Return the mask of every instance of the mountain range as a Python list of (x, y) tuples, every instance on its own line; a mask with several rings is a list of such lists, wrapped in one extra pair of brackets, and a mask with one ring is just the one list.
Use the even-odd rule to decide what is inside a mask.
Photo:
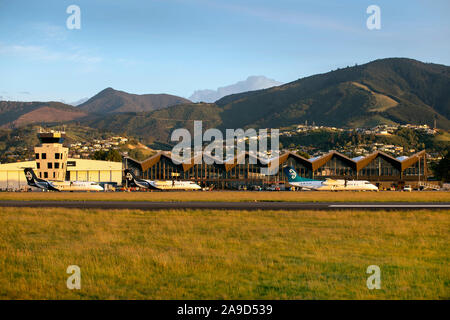
[(359, 66), (350, 67), (308, 77), (275, 88), (227, 96), (215, 103), (223, 109), (224, 126), (280, 127), (297, 123), (302, 123), (306, 120), (318, 124), (344, 127), (371, 126), (384, 123), (423, 123), (433, 125), (435, 118), (439, 128), (450, 128), (450, 67), (442, 65), (424, 63), (408, 59), (393, 58), (378, 60)]
[[(0, 126), (18, 126), (32, 120), (36, 122), (52, 122), (56, 117), (39, 117), (39, 111), (50, 111), (42, 108), (47, 107), (64, 113), (61, 121), (73, 121), (102, 130), (124, 133), (140, 137), (147, 141), (158, 141), (167, 142), (173, 129), (181, 127), (192, 127), (193, 120), (204, 120), (204, 127), (231, 128), (277, 128), (305, 122), (341, 127), (361, 127), (396, 123), (427, 124), (432, 126), (436, 120), (438, 128), (450, 130), (450, 67), (403, 58), (390, 58), (378, 60), (362, 65), (358, 65), (304, 78), (282, 85), (263, 89), (228, 95), (212, 103), (194, 103), (184, 98), (168, 95), (136, 95), (107, 88), (77, 107), (52, 102), (48, 103), (39, 103), (7, 102), (0, 102)], [(29, 112), (35, 112), (30, 117)]]

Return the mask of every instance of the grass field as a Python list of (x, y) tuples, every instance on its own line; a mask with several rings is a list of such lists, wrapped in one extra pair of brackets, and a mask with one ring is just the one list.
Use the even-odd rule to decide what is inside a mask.
[[(9, 299), (281, 299), (450, 299), (450, 254), (448, 249), (450, 224), (450, 211), (385, 212), (341, 211), (262, 212), (224, 211), (160, 211), (154, 212), (89, 210), (0, 208), (0, 298)], [(66, 285), (66, 267), (77, 264), (81, 269), (81, 290), (67, 290)], [(381, 290), (369, 290), (366, 286), (368, 265), (378, 265), (381, 269)]]
[(0, 200), (19, 200), (30, 201), (34, 200), (89, 201), (192, 201), (231, 201), (235, 202), (250, 201), (288, 201), (311, 202), (388, 202), (396, 201), (403, 202), (450, 202), (450, 192), (417, 192), (398, 192), (393, 191), (377, 192), (290, 192), (286, 191), (276, 192), (224, 191), (198, 192), (145, 192), (85, 193), (29, 192), (25, 193), (9, 192), (4, 192), (0, 193)]

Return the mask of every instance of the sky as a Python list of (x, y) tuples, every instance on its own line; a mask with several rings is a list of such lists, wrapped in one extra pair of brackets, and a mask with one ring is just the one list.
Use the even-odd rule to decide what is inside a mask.
[[(108, 87), (137, 94), (152, 93), (166, 93), (188, 97), (196, 90), (225, 86), (247, 78), (252, 75), (261, 75), (285, 83), (307, 76), (386, 57), (406, 57), (428, 62), (450, 65), (450, 0), (369, 0), (321, 0), (141, 0), (0, 0), (0, 100), (41, 101), (60, 101), (71, 102), (91, 96)], [(366, 23), (370, 15), (366, 11), (371, 4), (381, 8), (381, 30), (368, 30)], [(65, 11), (71, 4), (80, 7), (80, 29), (68, 29), (66, 22), (71, 15)]]

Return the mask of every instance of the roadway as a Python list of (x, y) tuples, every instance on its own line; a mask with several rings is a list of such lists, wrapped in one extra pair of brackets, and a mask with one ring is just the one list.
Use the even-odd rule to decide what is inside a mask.
[(31, 201), (1, 200), (0, 207), (12, 207), (21, 208), (25, 207), (32, 208), (42, 208), (46, 207), (88, 209), (109, 209), (152, 210), (189, 209), (230, 210), (414, 210), (427, 209), (431, 210), (444, 209), (450, 209), (450, 202), (440, 203), (434, 203), (390, 202), (386, 203), (374, 202), (370, 203), (352, 202), (335, 202), (331, 203), (319, 202), (314, 203), (310, 202), (266, 202), (264, 201), (252, 202), (170, 202), (136, 201)]

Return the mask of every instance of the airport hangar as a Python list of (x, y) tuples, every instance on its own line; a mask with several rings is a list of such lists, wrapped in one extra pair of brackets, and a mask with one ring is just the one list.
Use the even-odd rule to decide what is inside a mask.
[[(367, 180), (382, 188), (401, 187), (407, 184), (417, 187), (422, 183), (426, 183), (429, 173), (427, 165), (425, 149), (409, 157), (395, 158), (382, 152), (377, 151), (365, 157), (349, 158), (339, 152), (333, 151), (321, 157), (311, 159), (307, 159), (291, 152), (285, 153), (279, 157), (279, 166), (293, 166), (301, 176), (320, 180), (325, 178), (336, 179), (352, 179)], [(203, 161), (195, 165), (195, 160), (177, 165), (172, 162), (171, 152), (160, 152), (142, 162), (128, 157), (123, 160), (123, 167), (132, 169), (138, 177), (151, 180), (192, 180), (204, 187), (212, 186), (218, 189), (237, 189), (243, 186), (249, 187), (257, 185), (262, 187), (277, 184), (287, 185), (287, 178), (282, 169), (275, 175), (269, 176), (261, 175), (261, 167), (268, 167), (267, 163), (246, 152), (244, 164), (238, 164), (237, 158), (227, 162), (208, 164)], [(253, 161), (248, 160), (253, 157)]]
[(37, 176), (40, 178), (53, 181), (87, 181), (98, 182), (103, 185), (110, 185), (114, 186), (122, 184), (122, 163), (106, 161), (68, 158), (68, 148), (63, 146), (65, 136), (65, 132), (40, 132), (38, 135), (41, 145), (34, 148), (36, 160), (4, 164), (0, 164), (0, 190), (17, 190), (26, 188), (27, 182), (24, 172), (24, 168), (33, 168)]

